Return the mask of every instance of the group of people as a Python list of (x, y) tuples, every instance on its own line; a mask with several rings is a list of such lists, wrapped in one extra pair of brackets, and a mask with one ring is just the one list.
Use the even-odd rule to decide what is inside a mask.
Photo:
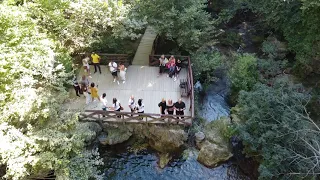
[[(108, 107), (108, 103), (106, 93), (103, 93), (102, 96), (99, 96), (98, 91), (98, 86), (93, 82), (89, 83), (90, 71), (89, 60), (88, 56), (82, 60), (84, 71), (85, 72), (80, 81), (78, 82), (76, 76), (73, 81), (73, 85), (76, 92), (76, 95), (80, 97), (80, 94), (84, 94), (86, 98), (86, 104), (88, 104), (96, 99), (100, 101), (102, 110), (107, 111), (107, 110), (120, 111), (124, 109), (120, 102), (117, 98), (112, 98), (112, 105)], [(159, 58), (160, 64), (159, 75), (165, 72), (165, 68), (169, 69), (168, 77), (173, 77), (175, 82), (181, 67), (181, 62), (178, 58), (177, 62), (173, 56), (170, 57), (169, 60), (163, 55)], [(160, 114), (164, 115), (165, 114), (173, 115), (175, 110), (175, 115), (184, 115), (185, 103), (180, 99), (174, 104), (170, 98), (167, 102), (164, 98), (158, 105), (160, 109)], [(108, 65), (110, 72), (113, 77), (113, 82), (117, 82), (119, 84), (118, 71), (119, 69), (119, 75), (121, 80), (125, 83), (126, 67), (121, 62), (119, 66), (116, 62), (110, 61)], [(128, 101), (128, 106), (132, 113), (144, 113), (145, 110), (145, 106), (142, 99), (138, 99), (137, 103), (133, 95), (131, 95)], [(93, 52), (91, 55), (93, 65), (94, 65), (95, 74), (98, 69), (101, 75), (100, 60), (101, 60), (100, 56)]]
[[(127, 69), (123, 63), (118, 64), (112, 60), (108, 63), (109, 70), (113, 77), (113, 82), (118, 82), (116, 83), (120, 84), (119, 81), (120, 80), (123, 82), (121, 83), (125, 83), (126, 79), (126, 71)], [(99, 55), (94, 52), (91, 54), (92, 62), (92, 63), (94, 67), (94, 73), (96, 73), (98, 69), (100, 74), (101, 74), (101, 70), (100, 63), (101, 59)], [(89, 59), (90, 61), (89, 57), (87, 57), (82, 60), (83, 66), (85, 73), (86, 76), (88, 76), (92, 73), (90, 73)], [(119, 78), (118, 75), (118, 70), (119, 72)]]
[[(170, 98), (166, 103), (166, 100), (163, 98), (161, 102), (158, 105), (158, 106), (160, 109), (160, 114), (164, 115), (167, 111), (167, 114), (172, 115), (174, 114), (174, 110), (176, 115), (180, 115), (182, 116), (184, 115), (184, 111), (186, 108), (185, 104), (182, 100), (181, 98), (175, 103), (174, 104)], [(177, 117), (180, 118), (184, 118), (182, 117)]]
[(180, 72), (182, 67), (182, 63), (180, 59), (177, 60), (177, 62), (175, 58), (172, 54), (169, 59), (169, 61), (164, 55), (160, 55), (162, 56), (159, 59), (159, 76), (163, 73), (165, 72), (166, 68), (169, 70), (167, 76), (168, 77), (173, 78), (175, 82), (176, 81), (179, 73)]

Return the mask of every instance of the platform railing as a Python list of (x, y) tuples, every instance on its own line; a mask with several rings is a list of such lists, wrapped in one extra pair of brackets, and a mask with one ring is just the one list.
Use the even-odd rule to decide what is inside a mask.
[(81, 121), (94, 122), (102, 123), (106, 122), (110, 123), (114, 122), (119, 123), (132, 123), (153, 124), (175, 124), (179, 125), (190, 126), (192, 121), (193, 116), (173, 115), (167, 115), (169, 114), (164, 115), (148, 113), (139, 113), (123, 112), (113, 111), (93, 110), (85, 110), (84, 112), (79, 114), (79, 120)]
[[(122, 63), (126, 66), (127, 66), (131, 65), (132, 61), (131, 63), (132, 60), (130, 60), (128, 54), (117, 54), (99, 53), (95, 53), (99, 55), (101, 59), (100, 62), (101, 65), (106, 65), (112, 60), (118, 64)], [(80, 65), (82, 62), (80, 61), (86, 57), (90, 58), (89, 64), (92, 64), (91, 53), (77, 53), (79, 54), (75, 55), (76, 60), (79, 61)]]

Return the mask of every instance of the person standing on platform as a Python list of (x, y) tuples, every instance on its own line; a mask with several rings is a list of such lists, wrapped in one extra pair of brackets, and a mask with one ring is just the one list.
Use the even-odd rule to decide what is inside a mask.
[[(136, 109), (136, 103), (133, 95), (131, 95), (128, 102), (128, 105), (131, 111), (131, 113), (134, 113)], [(132, 117), (132, 114), (131, 115)]]
[(112, 75), (114, 80), (112, 81), (115, 82), (116, 82), (116, 80), (119, 86), (119, 84), (117, 72), (118, 68), (117, 63), (111, 60), (108, 65), (109, 67), (109, 69)]
[(126, 77), (126, 68), (123, 63), (120, 63), (119, 68), (120, 72), (119, 73), (120, 78), (123, 82), (123, 85), (125, 83), (126, 79), (125, 75)]
[(75, 90), (77, 96), (80, 97), (79, 93), (80, 95), (80, 87), (76, 77), (74, 77), (73, 82), (73, 86)]
[(82, 60), (82, 61), (85, 74), (88, 76), (90, 75), (90, 71), (89, 60), (89, 58), (87, 57)]
[[(112, 109), (115, 111), (121, 112), (120, 111), (124, 109), (121, 107), (120, 101), (119, 101), (115, 98), (113, 98), (113, 104)], [(121, 118), (121, 115), (116, 116), (119, 118)]]
[[(108, 102), (106, 97), (106, 93), (103, 93), (103, 94), (100, 99), (101, 101), (101, 106), (103, 111), (107, 111), (107, 104)], [(105, 117), (105, 115), (102, 116)]]
[[(181, 98), (174, 104), (174, 107), (176, 111), (176, 115), (184, 115), (184, 111), (186, 107), (184, 102), (183, 102)], [(178, 119), (182, 118), (184, 117), (178, 117)]]
[(142, 101), (144, 100), (140, 99), (138, 101), (137, 110), (138, 108), (138, 113), (144, 113), (144, 107), (145, 107)]
[(97, 71), (97, 67), (98, 68), (100, 73), (101, 75), (100, 60), (101, 59), (99, 55), (98, 55), (94, 52), (92, 52), (91, 56), (95, 71), (94, 73), (98, 72)]
[(167, 105), (166, 103), (166, 108), (169, 115), (173, 115), (174, 111), (174, 105), (171, 99), (169, 99)]
[(162, 98), (162, 100), (158, 105), (158, 106), (160, 109), (160, 114), (163, 115), (165, 114), (166, 106), (166, 102), (165, 98)]
[[(94, 84), (92, 81), (90, 89), (91, 92), (92, 102), (94, 101), (94, 98), (96, 98), (100, 101), (99, 95), (98, 94), (98, 90), (95, 86), (95, 82)], [(98, 85), (97, 86), (98, 88)]]

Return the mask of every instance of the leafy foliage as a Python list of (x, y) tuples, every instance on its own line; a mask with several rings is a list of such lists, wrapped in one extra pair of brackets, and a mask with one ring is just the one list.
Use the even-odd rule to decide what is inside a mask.
[(262, 76), (259, 80), (263, 82), (264, 80), (273, 78), (277, 76), (278, 75), (283, 74), (283, 72), (285, 68), (287, 65), (287, 61), (280, 61), (282, 60), (277, 61), (272, 59), (258, 59), (258, 61), (257, 65), (261, 76)]
[(71, 52), (77, 52), (89, 47), (93, 43), (100, 42), (100, 39), (106, 39), (106, 36), (110, 36), (109, 40), (111, 41), (125, 39), (136, 39), (140, 37), (140, 31), (145, 28), (146, 22), (142, 20), (134, 19), (129, 16), (131, 8), (131, 4), (126, 4), (121, 1), (108, 1), (98, 0), (72, 1), (56, 0), (54, 1), (37, 0), (33, 1), (27, 1), (22, 5), (27, 9), (30, 16), (34, 18), (41, 29), (41, 31), (48, 33), (50, 37), (59, 42)]
[(190, 51), (200, 47), (206, 42), (211, 39), (214, 32), (214, 26), (212, 26), (212, 21), (208, 18), (210, 18), (209, 14), (204, 11), (205, 5), (204, 6), (205, 1), (201, 0), (188, 0), (184, 1), (176, 0), (163, 0), (161, 1), (139, 1), (136, 7), (136, 12), (137, 16), (142, 18), (146, 17), (149, 24), (153, 26), (156, 31), (167, 38), (176, 40), (179, 46), (186, 50)]
[(272, 88), (258, 83), (250, 92), (240, 91), (238, 108), (240, 108), (237, 114), (242, 121), (238, 126), (239, 133), (245, 144), (247, 153), (256, 157), (260, 160), (260, 165), (259, 170), (261, 179), (266, 179), (314, 177), (314, 174), (320, 171), (318, 163), (320, 159), (319, 149), (320, 129), (309, 116), (306, 109), (310, 96), (303, 92), (303, 86), (292, 84), (287, 80), (279, 80)]
[(196, 80), (200, 80), (203, 84), (204, 83), (208, 84), (216, 79), (213, 74), (215, 70), (216, 69), (221, 66), (225, 58), (221, 53), (217, 52), (206, 52), (202, 50), (200, 50), (198, 51), (192, 55), (193, 66), (193, 70), (194, 74)]
[(302, 0), (279, 1), (277, 0), (263, 1), (247, 0), (243, 0), (247, 5), (251, 9), (255, 12), (260, 14), (263, 18), (262, 19), (265, 24), (273, 28), (277, 31), (282, 32), (285, 38), (288, 42), (288, 48), (296, 53), (296, 70), (300, 76), (305, 76), (313, 72), (319, 73), (319, 62), (320, 38), (318, 25), (320, 22), (320, 5), (319, 1), (313, 0), (308, 1)]
[(37, 21), (32, 18), (28, 8), (24, 6), (15, 6), (0, 4), (0, 45), (1, 49), (0, 62), (0, 138), (0, 163), (6, 165), (7, 169), (5, 177), (11, 179), (24, 179), (28, 176), (40, 176), (44, 175), (53, 169), (58, 179), (77, 179), (81, 178), (69, 175), (79, 171), (79, 166), (72, 166), (73, 160), (87, 162), (86, 166), (82, 167), (81, 171), (89, 177), (94, 176), (98, 173), (95, 167), (99, 162), (95, 153), (90, 156), (83, 152), (85, 145), (85, 140), (95, 135), (95, 132), (91, 131), (87, 125), (78, 123), (77, 114), (65, 110), (61, 105), (68, 96), (68, 92), (64, 86), (72, 74), (63, 66), (70, 64), (71, 58), (67, 50), (59, 45), (60, 43), (56, 41), (39, 26)]
[(230, 71), (229, 75), (232, 83), (232, 89), (234, 92), (238, 92), (241, 90), (245, 90), (247, 91), (251, 89), (257, 81), (258, 79), (257, 63), (257, 59), (252, 55), (248, 54), (244, 54), (242, 55), (236, 55), (236, 62), (234, 62), (233, 66)]

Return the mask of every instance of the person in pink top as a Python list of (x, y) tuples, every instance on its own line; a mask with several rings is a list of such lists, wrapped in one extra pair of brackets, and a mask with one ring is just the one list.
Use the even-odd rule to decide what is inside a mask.
[(169, 58), (168, 66), (169, 70), (169, 75), (167, 76), (172, 77), (174, 75), (175, 71), (176, 61), (173, 55)]

